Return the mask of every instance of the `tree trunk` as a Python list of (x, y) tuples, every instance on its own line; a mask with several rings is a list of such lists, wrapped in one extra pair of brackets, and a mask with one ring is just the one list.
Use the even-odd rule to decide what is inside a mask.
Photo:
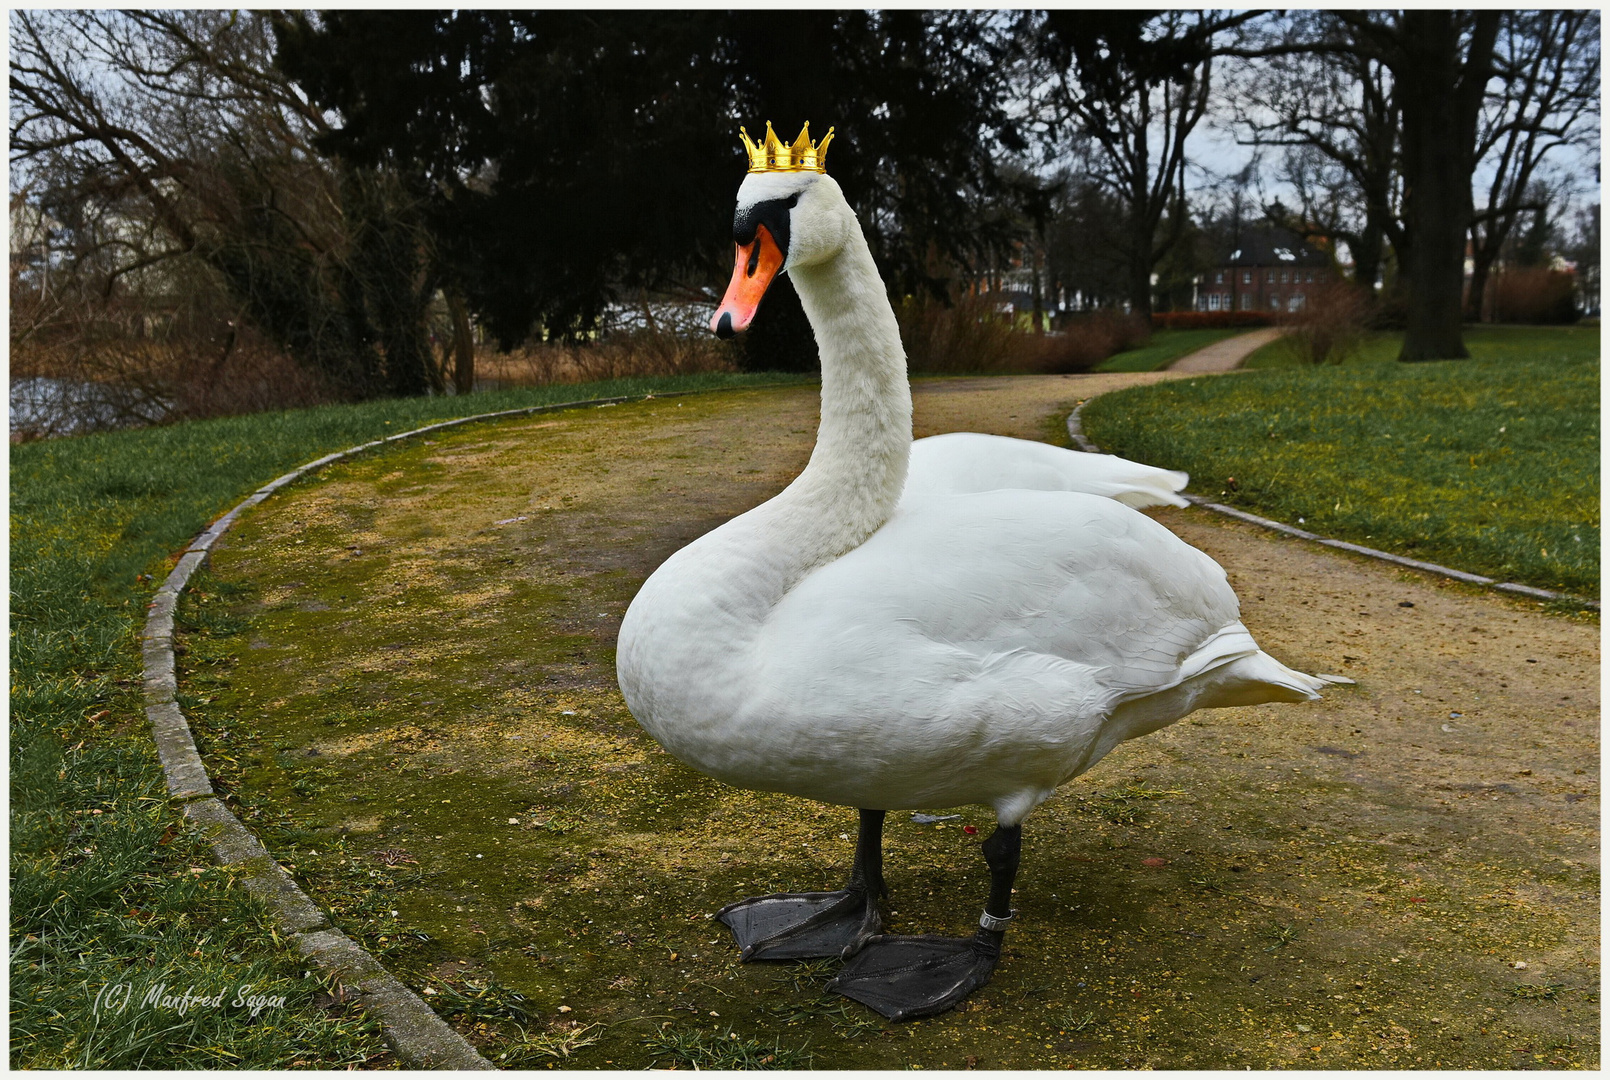
[(1038, 334), (1044, 334), (1044, 300), (1041, 282), (1040, 250), (1037, 245), (1033, 252), (1032, 267), (1033, 278), (1032, 297), (1033, 312), (1032, 312), (1034, 332)]
[(1472, 322), (1482, 321), (1485, 304), (1485, 292), (1497, 251), (1490, 245), (1485, 243), (1478, 245), (1472, 241), (1472, 270), (1465, 304), (1466, 320)]
[(1372, 297), (1375, 293), (1380, 275), (1384, 241), (1381, 229), (1374, 222), (1367, 222), (1364, 229), (1358, 238), (1358, 245), (1352, 252), (1354, 263), (1354, 284), (1367, 290)]
[(1135, 177), (1130, 193), (1129, 219), (1128, 290), (1131, 314), (1149, 320), (1152, 313), (1152, 293), (1151, 276), (1154, 263), (1154, 249), (1157, 217), (1149, 211), (1148, 170), (1149, 150), (1143, 138), (1138, 141), (1136, 149)]
[(475, 377), (475, 346), (467, 309), (464, 299), (456, 290), (446, 290), (445, 295), (453, 327), (452, 351), (453, 355), (453, 384), (456, 394), (465, 395), (473, 392)]
[(1131, 248), (1128, 260), (1128, 294), (1132, 314), (1149, 320), (1152, 313), (1152, 234), (1154, 230), (1147, 226), (1147, 218), (1136, 212), (1131, 230)]
[(1402, 144), (1403, 202), (1406, 231), (1412, 239), (1401, 256), (1408, 305), (1406, 333), (1399, 360), (1412, 361), (1469, 357), (1462, 338), (1464, 256), (1466, 236), (1473, 215), (1472, 182), (1476, 121), (1491, 62), (1498, 12), (1477, 12), (1468, 55), (1461, 57), (1460, 30), (1453, 11), (1417, 10), (1404, 11), (1400, 61), (1395, 71), (1402, 111)]

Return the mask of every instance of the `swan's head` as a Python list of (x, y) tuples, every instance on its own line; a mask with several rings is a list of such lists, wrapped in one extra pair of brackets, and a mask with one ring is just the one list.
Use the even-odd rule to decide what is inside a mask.
[(710, 328), (723, 339), (747, 328), (772, 280), (781, 272), (829, 261), (843, 249), (856, 226), (854, 215), (837, 183), (825, 174), (813, 172), (750, 173), (740, 187), (734, 221), (735, 267), (726, 294), (712, 319)]

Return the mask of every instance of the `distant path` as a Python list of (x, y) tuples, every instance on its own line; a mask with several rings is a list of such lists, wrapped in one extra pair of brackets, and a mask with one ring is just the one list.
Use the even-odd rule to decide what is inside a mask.
[(1175, 372), (1198, 373), (1224, 372), (1237, 368), (1249, 354), (1280, 336), (1282, 330), (1277, 327), (1258, 330), (1223, 340), (1191, 353), (1173, 362), (1166, 370)]

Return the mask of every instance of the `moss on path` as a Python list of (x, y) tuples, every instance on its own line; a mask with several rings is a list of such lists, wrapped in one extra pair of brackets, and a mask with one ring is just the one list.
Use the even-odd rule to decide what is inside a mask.
[[(338, 919), (504, 1061), (592, 1068), (718, 1062), (720, 1045), (776, 1065), (804, 1047), (817, 1067), (1593, 1067), (1597, 1065), (1597, 627), (1182, 511), (1164, 520), (1225, 564), (1264, 647), (1294, 665), (1358, 678), (1317, 705), (1218, 710), (1128, 744), (1029, 818), (1016, 924), (996, 979), (958, 1012), (899, 1026), (822, 991), (836, 964), (739, 965), (726, 931), (708, 916), (730, 900), (762, 891), (837, 887), (853, 854), (851, 812), (717, 785), (672, 760), (636, 727), (614, 687), (613, 644), (620, 617), (643, 577), (679, 546), (780, 489), (808, 458), (817, 412), (811, 387), (654, 401), (460, 430), (343, 464), (262, 506), (224, 542), (187, 605), (183, 690), (213, 771), (249, 824)], [(895, 930), (968, 933), (987, 883), (977, 841), (991, 824), (981, 808), (960, 808), (961, 819), (929, 826), (893, 816), (887, 852)], [(1105, 377), (919, 382), (918, 433), (962, 429), (1041, 435)]]

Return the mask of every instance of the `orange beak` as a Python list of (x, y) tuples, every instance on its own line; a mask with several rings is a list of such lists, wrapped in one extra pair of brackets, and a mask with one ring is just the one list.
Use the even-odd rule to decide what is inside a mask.
[(736, 246), (734, 272), (724, 297), (711, 322), (711, 328), (719, 337), (728, 338), (748, 327), (768, 287), (784, 263), (784, 256), (770, 232), (764, 225), (759, 225), (754, 239), (750, 244)]

